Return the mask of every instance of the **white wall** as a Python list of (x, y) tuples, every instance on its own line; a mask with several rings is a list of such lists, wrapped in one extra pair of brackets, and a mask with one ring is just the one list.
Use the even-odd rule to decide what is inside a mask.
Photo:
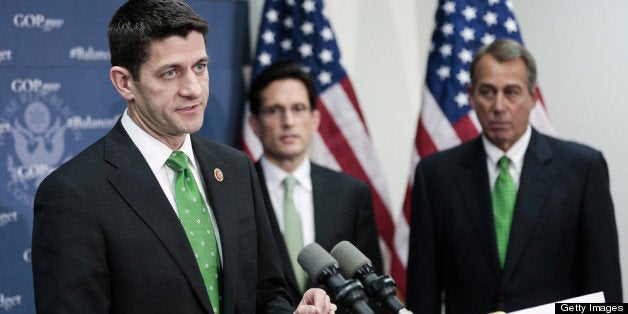
[[(625, 301), (628, 297), (628, 159), (628, 60), (628, 1), (622, 0), (589, 1), (585, 0), (515, 0), (515, 11), (526, 46), (537, 59), (540, 85), (559, 137), (585, 143), (602, 151), (608, 161), (611, 179), (611, 190), (614, 200), (620, 238), (620, 248)], [(399, 215), (410, 168), (410, 154), (418, 117), (420, 92), (422, 87), (431, 35), (433, 29), (436, 0), (325, 0), (325, 4), (338, 40), (346, 69), (352, 81), (360, 102), (387, 180), (395, 218)], [(262, 0), (250, 0), (252, 34), (256, 36)]]

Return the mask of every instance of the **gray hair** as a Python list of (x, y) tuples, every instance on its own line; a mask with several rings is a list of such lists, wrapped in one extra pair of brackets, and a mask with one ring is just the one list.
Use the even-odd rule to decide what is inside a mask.
[(534, 59), (530, 52), (517, 41), (510, 39), (499, 39), (488, 45), (481, 47), (475, 54), (471, 63), (470, 68), (471, 83), (475, 87), (477, 80), (475, 67), (480, 58), (486, 55), (491, 55), (499, 62), (504, 62), (519, 58), (523, 60), (525, 64), (527, 72), (527, 76), (528, 90), (532, 93), (536, 83), (537, 75), (536, 64)]

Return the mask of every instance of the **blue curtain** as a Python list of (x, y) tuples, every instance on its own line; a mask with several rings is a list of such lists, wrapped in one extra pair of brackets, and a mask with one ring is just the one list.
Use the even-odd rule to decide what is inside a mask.
[[(123, 1), (79, 1), (4, 0), (0, 12), (0, 312), (17, 313), (35, 313), (30, 256), (34, 193), (45, 176), (106, 133), (123, 113), (127, 103), (117, 94), (110, 81), (108, 74), (110, 66), (107, 38), (107, 27), (111, 17)], [(231, 146), (239, 146), (244, 94), (242, 69), (249, 61), (248, 8), (246, 1), (219, 0), (196, 0), (187, 2), (207, 19), (210, 25), (206, 48), (210, 57), (210, 96), (204, 125), (200, 133)]]

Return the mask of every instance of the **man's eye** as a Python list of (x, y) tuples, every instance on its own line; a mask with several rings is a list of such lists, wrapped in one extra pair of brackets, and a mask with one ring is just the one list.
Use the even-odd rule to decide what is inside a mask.
[(195, 66), (195, 70), (198, 72), (201, 72), (205, 70), (207, 66), (206, 64), (198, 64)]
[(507, 91), (506, 89), (506, 94), (511, 95), (518, 95), (519, 93), (519, 91), (515, 89), (508, 89)]
[(262, 113), (266, 115), (274, 115), (278, 113), (280, 111), (276, 108), (272, 107), (270, 108), (266, 108), (262, 110)]
[(176, 71), (174, 70), (170, 70), (166, 72), (165, 72), (163, 76), (167, 78), (174, 77), (176, 75)]
[(296, 112), (301, 112), (306, 110), (307, 109), (305, 105), (301, 104), (298, 104), (294, 106), (293, 110)]
[(489, 96), (493, 94), (493, 91), (489, 89), (481, 89), (480, 92), (480, 94), (485, 96)]

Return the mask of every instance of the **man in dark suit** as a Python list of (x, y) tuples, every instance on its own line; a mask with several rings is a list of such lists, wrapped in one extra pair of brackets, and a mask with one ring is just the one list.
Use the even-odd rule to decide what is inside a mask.
[[(255, 165), (260, 179), (266, 207), (282, 261), (284, 276), (288, 282), (288, 291), (294, 305), (300, 299), (305, 287), (311, 286), (291, 252), (291, 240), (298, 239), (294, 252), (312, 242), (316, 242), (328, 251), (342, 240), (350, 241), (372, 261), (377, 270), (381, 275), (382, 265), (371, 195), (367, 184), (345, 174), (328, 169), (311, 162), (308, 153), (309, 144), (320, 123), (320, 114), (316, 107), (316, 93), (314, 83), (309, 73), (305, 72), (300, 63), (284, 60), (271, 65), (255, 78), (250, 89), (250, 103), (251, 115), (249, 121), (253, 131), (260, 139), (264, 150), (262, 158)], [(286, 218), (284, 180), (289, 177), (295, 178), (296, 183), (293, 200), (299, 219), (291, 223), (291, 217)], [(296, 226), (299, 233), (295, 236), (292, 228)]]
[[(621, 302), (622, 294), (617, 233), (606, 162), (600, 152), (583, 145), (560, 140), (541, 134), (529, 126), (529, 114), (537, 99), (535, 62), (528, 51), (514, 40), (499, 40), (477, 52), (471, 64), (471, 84), (468, 89), (472, 106), (483, 128), (482, 136), (456, 147), (426, 158), (417, 166), (412, 197), (411, 231), (408, 266), (407, 307), (417, 313), (440, 313), (442, 299), (447, 313), (486, 313), (494, 311), (511, 311), (601, 291), (608, 302)], [(504, 156), (508, 157), (502, 162), (503, 170), (498, 167), (498, 161)]]
[[(129, 105), (123, 116), (109, 133), (48, 176), (41, 184), (35, 198), (32, 255), (36, 308), (40, 313), (291, 313), (295, 310), (288, 302), (277, 254), (256, 173), (250, 160), (241, 152), (193, 134), (201, 127), (209, 92), (208, 57), (204, 46), (208, 24), (183, 1), (158, 0), (130, 0), (119, 9), (112, 19), (109, 28), (112, 67), (110, 73), (111, 82)], [(335, 309), (321, 288), (308, 291), (297, 309), (297, 313), (326, 313)], [(190, 209), (181, 205), (191, 200), (203, 230), (197, 234), (183, 222)], [(184, 170), (171, 170), (170, 156), (183, 154), (189, 158), (181, 163)], [(184, 200), (178, 184), (184, 184), (197, 197)], [(204, 237), (205, 230), (209, 240), (197, 243), (192, 239)], [(208, 244), (218, 250), (204, 252)], [(211, 265), (218, 265), (216, 270), (207, 272)], [(207, 285), (212, 280), (217, 280), (217, 286)], [(211, 262), (199, 263), (207, 257)]]

